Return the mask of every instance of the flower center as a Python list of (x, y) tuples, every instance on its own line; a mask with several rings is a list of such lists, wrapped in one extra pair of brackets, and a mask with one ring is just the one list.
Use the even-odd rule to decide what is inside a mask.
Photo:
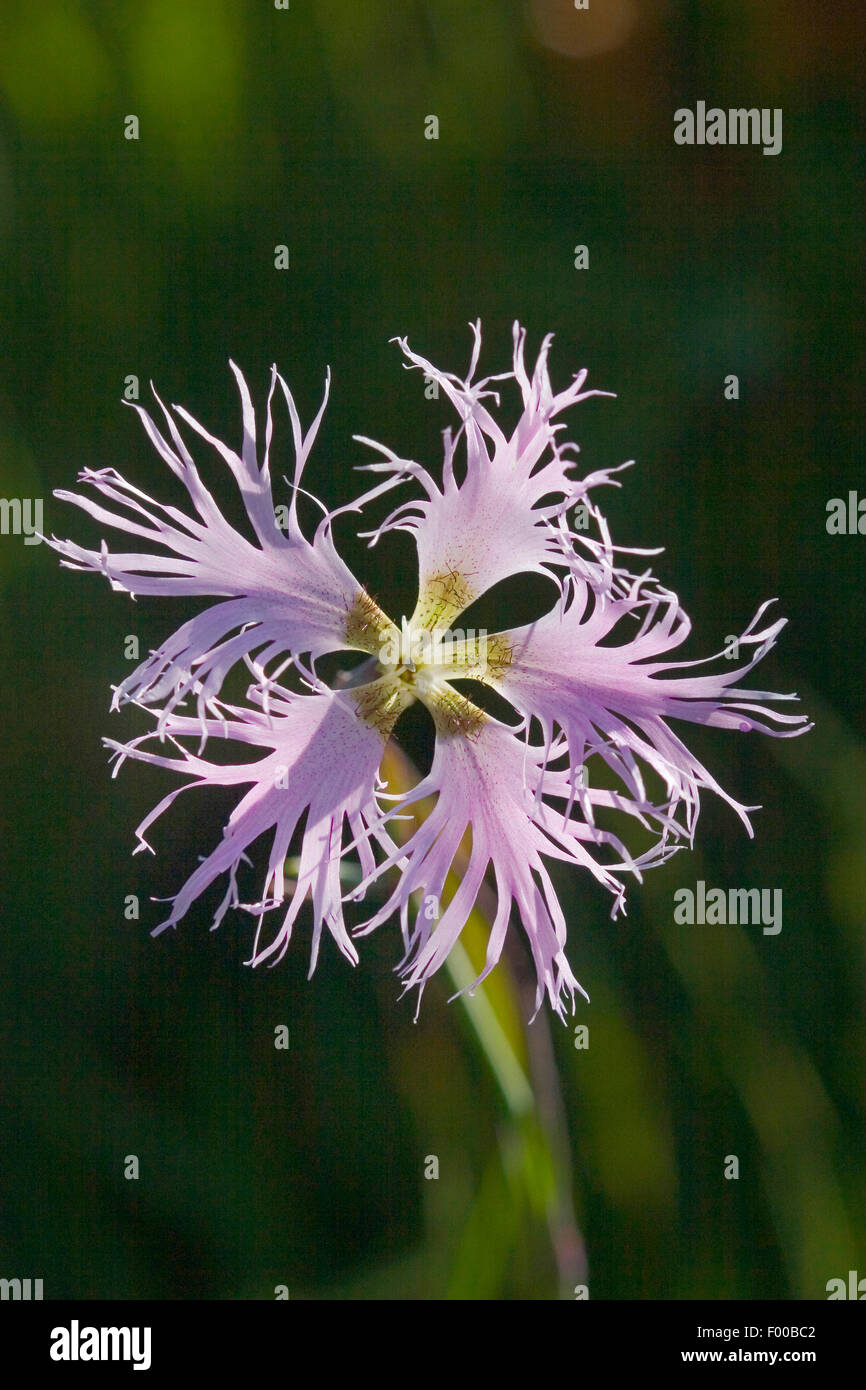
[(416, 699), (421, 700), (431, 713), (439, 735), (475, 737), (487, 716), (449, 683), (448, 677), (480, 673), (486, 666), (487, 633), (416, 626), (404, 617), (399, 630), (386, 620), (378, 625), (378, 646), (371, 667), (371, 678), (353, 689), (351, 693), (361, 718), (387, 740), (398, 717)]
[(431, 712), (439, 736), (476, 737), (488, 715), (449, 683), (454, 679), (469, 678), (485, 682), (511, 665), (512, 653), (508, 639), (500, 633), (489, 638), (486, 629), (448, 628), (442, 624), (460, 613), (468, 600), (468, 591), (458, 583), (460, 576), (450, 574), (448, 591), (434, 594), (437, 603), (420, 604), (410, 620), (403, 616), (399, 629), (363, 590), (347, 618), (346, 644), (370, 653), (371, 661), (360, 668), (351, 693), (361, 718), (387, 739), (401, 713), (418, 698)]
[(399, 632), (394, 626), (382, 636), (377, 656), (382, 672), (392, 673), (420, 693), (435, 679), (465, 673), (469, 668), (482, 669), (486, 661), (487, 637), (486, 629), (479, 631), (420, 626), (403, 617)]

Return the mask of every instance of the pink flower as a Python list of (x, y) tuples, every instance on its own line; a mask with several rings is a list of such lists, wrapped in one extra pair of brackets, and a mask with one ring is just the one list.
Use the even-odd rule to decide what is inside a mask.
[[(624, 906), (624, 874), (637, 876), (694, 839), (702, 789), (724, 796), (752, 832), (747, 810), (722, 790), (670, 725), (677, 720), (788, 737), (810, 728), (804, 716), (781, 714), (763, 702), (796, 698), (737, 686), (774, 644), (784, 619), (759, 629), (765, 603), (739, 639), (752, 653), (744, 665), (692, 675), (699, 663), (658, 660), (682, 644), (691, 626), (676, 597), (647, 573), (636, 578), (621, 566), (594, 494), (601, 485), (620, 486), (615, 467), (578, 477), (558, 416), (590, 395), (584, 370), (558, 395), (551, 388), (546, 337), (530, 377), (524, 362), (525, 332), (515, 324), (512, 371), (474, 382), (481, 342), (478, 324), (467, 380), (439, 371), (400, 342), (409, 364), (439, 383), (460, 417), (457, 433), (446, 432), (442, 476), (377, 444), (382, 459), (365, 467), (384, 478), (354, 503), (324, 515), (311, 540), (303, 534), (295, 510), (303, 473), (326, 403), (304, 435), (289, 388), (273, 368), (261, 447), (245, 378), (232, 363), (241, 396), (243, 431), (240, 453), (217, 440), (182, 408), (161, 406), (165, 432), (136, 406), (156, 450), (188, 490), (195, 514), (154, 502), (110, 468), (80, 475), (106, 501), (60, 492), (100, 521), (161, 548), (123, 554), (52, 540), (67, 566), (103, 572), (114, 587), (133, 594), (198, 594), (218, 600), (181, 626), (114, 691), (113, 707), (136, 702), (156, 715), (154, 730), (124, 745), (107, 739), (119, 766), (127, 756), (172, 769), (189, 780), (169, 793), (139, 828), (139, 849), (151, 824), (188, 786), (245, 786), (219, 842), (183, 885), (159, 931), (180, 921), (194, 901), (220, 877), (228, 880), (214, 926), (229, 906), (244, 907), (258, 917), (251, 963), (283, 955), (302, 904), (312, 899), (314, 969), (324, 926), (350, 961), (358, 959), (343, 916), (346, 897), (362, 898), (374, 879), (390, 874), (386, 900), (356, 936), (398, 917), (404, 942), (403, 981), (420, 989), (447, 959), (490, 872), (498, 900), (482, 979), (498, 960), (515, 909), (536, 962), (539, 1007), (545, 994), (561, 1016), (580, 988), (566, 958), (566, 925), (548, 869), (552, 859), (586, 869), (613, 895), (613, 916)], [(371, 547), (396, 528), (410, 532), (417, 546), (420, 590), (412, 618), (393, 624), (337, 555), (331, 533), (333, 519), (395, 486), (414, 490), (369, 537)], [(510, 574), (545, 573), (557, 581), (560, 597), (550, 613), (527, 626), (494, 634), (463, 633), (452, 625), (477, 597)], [(389, 799), (378, 775), (384, 750), (400, 714), (419, 698), (436, 723), (436, 748), (431, 772), (409, 795)], [(229, 525), (205, 486), (177, 426), (176, 416), (212, 445), (235, 475), (255, 541)], [(271, 484), (272, 401), (278, 383), (288, 408), (296, 460), (281, 528)], [(340, 649), (358, 649), (370, 657), (346, 688), (331, 690), (317, 677), (315, 658)], [(271, 837), (267, 873), (254, 902), (241, 903), (236, 879), (252, 845), (263, 833)], [(513, 725), (487, 715), (452, 684), (463, 677), (493, 686), (517, 711)], [(516, 381), (523, 408), (510, 434), (493, 413), (500, 399), (491, 382)], [(648, 848), (633, 856), (620, 836), (598, 825), (598, 811), (614, 816), (624, 835), (631, 820), (652, 831)], [(240, 660), (256, 677), (243, 707), (220, 697), (225, 676)], [(426, 796), (435, 798), (433, 809), (402, 846), (392, 840), (393, 822)], [(202, 755), (210, 738), (260, 749), (251, 762), (209, 762)], [(342, 863), (350, 853), (360, 860), (361, 883), (347, 894)], [(592, 783), (601, 764), (616, 776), (616, 791)], [(276, 911), (283, 917), (269, 941), (262, 943), (263, 923)], [(646, 791), (646, 768), (662, 780), (664, 796)], [(291, 875), (285, 865), (295, 836), (301, 845)], [(279, 679), (292, 670), (305, 688), (290, 690)], [(459, 479), (453, 463), (460, 445), (466, 453)], [(178, 712), (191, 699), (196, 716)]]

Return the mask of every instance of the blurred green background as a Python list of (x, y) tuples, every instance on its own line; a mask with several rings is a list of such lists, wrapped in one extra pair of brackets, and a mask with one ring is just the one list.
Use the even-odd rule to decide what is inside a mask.
[[(556, 875), (570, 927), (569, 960), (593, 1000), (573, 1020), (589, 1026), (589, 1048), (576, 1049), (573, 1029), (541, 1015), (527, 1032), (520, 961), (504, 964), (488, 997), (450, 1005), (444, 976), (427, 989), (417, 1025), (413, 999), (398, 1000), (396, 928), (370, 937), (354, 972), (328, 942), (309, 983), (307, 917), (278, 969), (247, 970), (251, 922), (233, 913), (213, 935), (206, 901), (173, 934), (150, 939), (161, 906), (219, 834), (226, 805), (192, 797), (154, 832), (157, 857), (131, 856), (135, 826), (170, 783), (158, 770), (130, 765), (112, 782), (100, 736), (141, 731), (144, 717), (108, 715), (109, 687), (125, 675), (124, 635), (153, 647), (197, 605), (116, 597), (100, 579), (64, 572), (47, 548), (0, 537), (3, 764), (0, 1277), (43, 1277), (46, 1297), (270, 1299), (281, 1284), (296, 1298), (551, 1299), (586, 1281), (592, 1298), (823, 1298), (828, 1279), (866, 1270), (864, 1151), (866, 796), (863, 639), (864, 538), (826, 534), (826, 500), (863, 487), (858, 404), (864, 365), (856, 301), (860, 182), (857, 7), (723, 0), (595, 0), (581, 13), (567, 0), (292, 0), (288, 10), (254, 0), (6, 0), (0, 37), (0, 495), (45, 498), (45, 529), (93, 544), (100, 528), (50, 496), (85, 467), (117, 466), (148, 493), (176, 501), (169, 476), (119, 398), (131, 372), (232, 441), (240, 427), (228, 356), (242, 365), (260, 402), (276, 359), (309, 421), (330, 363), (333, 396), (306, 481), (332, 505), (358, 488), (356, 431), (432, 464), (449, 414), (401, 364), (395, 333), (447, 370), (466, 369), (470, 318), (484, 321), (483, 371), (508, 369), (512, 319), (528, 325), (531, 349), (552, 329), (555, 385), (583, 366), (618, 399), (588, 401), (568, 421), (588, 469), (638, 459), (606, 504), (616, 541), (666, 549), (653, 565), (694, 616), (691, 657), (718, 650), (773, 595), (790, 623), (753, 685), (799, 692), (816, 729), (791, 743), (688, 727), (683, 733), (724, 787), (757, 811), (753, 842), (724, 804), (706, 798), (696, 846), (630, 890), (628, 918), (612, 924), (606, 894), (572, 873)], [(696, 104), (783, 108), (784, 152), (675, 146), (673, 111)], [(675, 926), (672, 892), (701, 878), (710, 885), (782, 888), (784, 928)], [(370, 553), (345, 524), (337, 537), (349, 563), (396, 616), (413, 606), (412, 550), (401, 538)], [(523, 585), (490, 597), (478, 620), (491, 629), (535, 616), (540, 593)], [(416, 720), (405, 743), (423, 766), (428, 732)], [(124, 920), (124, 897), (140, 895), (141, 921)], [(722, 397), (727, 374), (740, 376), (740, 401)], [(290, 247), (290, 269), (274, 269), (275, 245)], [(574, 269), (575, 245), (589, 246), (590, 269)], [(123, 1178), (127, 1154), (140, 1158), (139, 1180)], [(123, 138), (128, 114), (140, 119), (139, 141)], [(423, 138), (427, 115), (439, 116), (439, 140)], [(290, 1049), (274, 1049), (277, 1025), (289, 1026)], [(722, 1176), (730, 1154), (739, 1156), (739, 1180)]]

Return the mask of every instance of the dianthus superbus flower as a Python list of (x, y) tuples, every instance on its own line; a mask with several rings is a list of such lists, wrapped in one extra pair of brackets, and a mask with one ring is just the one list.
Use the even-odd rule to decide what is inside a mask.
[[(588, 871), (613, 896), (612, 913), (624, 907), (624, 875), (640, 875), (693, 839), (704, 789), (725, 797), (752, 833), (748, 811), (719, 786), (676, 731), (683, 722), (784, 736), (805, 732), (807, 720), (767, 704), (797, 698), (739, 685), (774, 644), (785, 620), (766, 621), (764, 603), (739, 639), (749, 659), (703, 674), (700, 662), (667, 660), (691, 630), (678, 599), (647, 572), (635, 577), (620, 562), (595, 495), (602, 486), (620, 486), (617, 467), (579, 476), (559, 416), (591, 395), (583, 370), (558, 394), (551, 388), (546, 337), (530, 375), (525, 362), (525, 332), (515, 324), (511, 371), (475, 381), (481, 342), (477, 324), (467, 379), (441, 372), (399, 340), (408, 364), (439, 385), (458, 413), (457, 431), (445, 431), (441, 474), (378, 444), (379, 460), (365, 466), (382, 479), (358, 500), (324, 515), (311, 537), (300, 526), (296, 503), (328, 394), (306, 434), (287, 384), (273, 367), (261, 439), (248, 386), (234, 363), (243, 420), (239, 451), (218, 440), (182, 408), (158, 404), (161, 423), (136, 406), (152, 445), (189, 493), (191, 511), (157, 503), (111, 468), (80, 474), (94, 496), (57, 492), (104, 525), (142, 539), (146, 548), (125, 553), (52, 539), (66, 566), (97, 571), (130, 595), (198, 595), (214, 600), (152, 652), (114, 691), (113, 708), (137, 703), (155, 718), (152, 730), (125, 744), (106, 739), (118, 766), (128, 757), (170, 768), (184, 778), (139, 826), (139, 849), (154, 820), (190, 787), (238, 786), (238, 800), (219, 841), (191, 873), (156, 932), (177, 924), (212, 883), (225, 884), (215, 926), (229, 907), (246, 907), (257, 918), (252, 964), (283, 955), (303, 904), (312, 906), (312, 970), (324, 928), (353, 963), (358, 958), (343, 906), (383, 878), (384, 902), (354, 937), (396, 918), (403, 934), (403, 982), (420, 988), (442, 966), (466, 922), (485, 879), (492, 879), (497, 901), (482, 978), (497, 963), (511, 922), (521, 922), (538, 972), (537, 1006), (546, 996), (561, 1015), (580, 989), (566, 957), (566, 924), (549, 869), (556, 860)], [(339, 557), (332, 536), (333, 519), (394, 488), (410, 491), (380, 526), (365, 533), (372, 547), (394, 530), (408, 531), (417, 547), (419, 588), (412, 617), (393, 623)], [(550, 612), (532, 624), (488, 635), (454, 627), (470, 604), (505, 577), (534, 572), (554, 578), (559, 595)], [(427, 705), (436, 729), (435, 753), (429, 775), (403, 797), (388, 797), (378, 771), (399, 716), (417, 699)], [(228, 522), (203, 481), (178, 422), (204, 439), (232, 471), (252, 530), (247, 537)], [(277, 387), (288, 411), (295, 465), (283, 503), (273, 495), (270, 460)], [(316, 658), (345, 648), (368, 655), (345, 688), (330, 689), (316, 673)], [(511, 724), (486, 713), (454, 684), (475, 680), (497, 690), (514, 708)], [(270, 846), (266, 871), (250, 901), (243, 902), (237, 876), (263, 834)], [(392, 822), (428, 796), (434, 805), (405, 843), (394, 843)], [(499, 382), (517, 383), (523, 406), (510, 433), (499, 420)], [(243, 706), (222, 696), (224, 680), (239, 662), (255, 676)], [(234, 761), (208, 759), (208, 741), (225, 741), (238, 753)], [(347, 893), (346, 855), (358, 858), (360, 883)], [(640, 853), (628, 849), (630, 825), (639, 826)], [(287, 688), (293, 671), (302, 688)]]

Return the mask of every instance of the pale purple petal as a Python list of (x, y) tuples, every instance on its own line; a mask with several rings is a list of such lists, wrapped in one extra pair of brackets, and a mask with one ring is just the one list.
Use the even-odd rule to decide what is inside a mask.
[[(671, 719), (786, 737), (804, 733), (810, 725), (804, 715), (787, 715), (761, 702), (795, 700), (796, 695), (741, 688), (737, 684), (772, 648), (786, 620), (779, 619), (762, 629), (758, 626), (768, 606), (764, 604), (739, 639), (740, 645), (754, 650), (746, 664), (724, 663), (723, 653), (704, 660), (720, 663), (721, 669), (711, 675), (692, 675), (690, 671), (705, 661), (667, 662), (653, 659), (683, 643), (692, 626), (674, 594), (637, 582), (630, 597), (600, 600), (584, 582), (572, 580), (568, 597), (538, 622), (490, 638), (497, 662), (471, 672), (504, 694), (526, 719), (538, 719), (546, 742), (551, 743), (556, 725), (565, 733), (573, 774), (594, 754), (599, 754), (622, 780), (630, 796), (647, 811), (647, 797), (639, 763), (644, 762), (665, 780), (669, 799), (657, 810), (671, 817), (681, 803), (685, 807), (687, 833), (693, 836), (703, 788), (713, 790), (733, 806), (752, 834), (748, 810), (726, 793), (668, 725)], [(580, 801), (584, 781), (575, 777), (575, 794)], [(609, 638), (615, 629), (620, 642), (611, 645)]]
[[(359, 617), (378, 610), (334, 549), (330, 514), (324, 516), (310, 542), (302, 533), (297, 516), (297, 490), (324, 411), (328, 390), (311, 428), (304, 435), (289, 388), (273, 367), (267, 400), (265, 436), (260, 463), (252, 402), (242, 373), (231, 363), (242, 399), (243, 433), (240, 454), (217, 439), (180, 407), (173, 407), (179, 417), (207, 441), (230, 468), (239, 489), (256, 540), (246, 538), (225, 519), (205, 485), (169, 409), (157, 397), (168, 431), (163, 435), (144, 407), (135, 407), (156, 450), (187, 489), (194, 508), (192, 515), (153, 500), (110, 468), (83, 471), (79, 479), (95, 489), (98, 499), (58, 490), (56, 495), (77, 505), (101, 523), (143, 538), (149, 547), (139, 552), (111, 552), (103, 541), (99, 550), (88, 550), (70, 541), (51, 541), (69, 567), (105, 573), (113, 587), (133, 594), (216, 596), (223, 600), (185, 623), (125, 679), (115, 692), (115, 707), (133, 699), (149, 703), (166, 699), (171, 710), (192, 690), (210, 710), (227, 671), (236, 662), (257, 652), (260, 666), (274, 659), (355, 647), (372, 652), (377, 649), (379, 629), (366, 635)], [(271, 486), (272, 399), (277, 382), (285, 395), (294, 442), (295, 468), (284, 516), (277, 517)]]
[[(538, 977), (537, 1007), (546, 993), (559, 1014), (581, 989), (565, 956), (566, 924), (544, 858), (554, 858), (587, 870), (614, 895), (613, 914), (623, 907), (624, 889), (616, 874), (627, 871), (640, 877), (641, 869), (667, 856), (675, 846), (658, 844), (647, 855), (632, 858), (616, 835), (570, 817), (542, 799), (543, 751), (524, 744), (506, 725), (483, 717), (472, 737), (438, 735), (431, 773), (394, 807), (393, 815), (403, 815), (413, 803), (435, 794), (436, 804), (408, 842), (390, 855), (371, 877), (405, 860), (400, 879), (384, 906), (361, 930), (371, 931), (399, 911), (406, 949), (402, 970), (406, 987), (422, 986), (443, 964), (469, 918), (488, 868), (494, 872), (498, 907), (490, 933), (485, 967), (475, 984), (480, 983), (501, 957), (512, 908), (516, 907), (530, 946)], [(467, 865), (460, 866), (459, 854), (467, 831), (472, 833)], [(615, 806), (611, 793), (592, 792), (595, 806)], [(451, 900), (435, 915), (453, 873), (455, 877)], [(568, 797), (567, 783), (551, 783), (550, 790), (555, 797)], [(416, 898), (414, 922), (408, 921), (413, 894)], [(365, 892), (368, 879), (352, 897)]]
[[(373, 543), (392, 529), (409, 531), (418, 547), (419, 600), (412, 622), (417, 627), (447, 626), (472, 601), (503, 578), (521, 572), (541, 572), (556, 578), (562, 569), (593, 576), (601, 586), (611, 582), (612, 548), (606, 525), (590, 494), (599, 485), (620, 485), (613, 475), (623, 467), (598, 470), (581, 479), (572, 475), (576, 444), (560, 441), (556, 416), (588, 397), (612, 393), (584, 388), (587, 373), (583, 369), (563, 392), (553, 393), (546, 362), (553, 335), (545, 337), (531, 377), (524, 363), (525, 331), (515, 322), (512, 371), (473, 383), (480, 346), (480, 325), (474, 324), (474, 350), (466, 381), (441, 371), (398, 339), (409, 364), (439, 384), (461, 417), (457, 438), (446, 430), (441, 487), (428, 470), (376, 444), (386, 460), (369, 468), (415, 478), (425, 494), (401, 504), (371, 536)], [(486, 404), (500, 401), (489, 381), (515, 379), (522, 393), (523, 409), (515, 429), (507, 435)], [(599, 535), (572, 529), (565, 514), (581, 502)], [(460, 442), (465, 446), (465, 474), (459, 481), (454, 459)]]
[[(220, 765), (205, 760), (179, 740), (202, 736), (201, 720), (171, 714), (160, 722), (163, 732), (177, 750), (177, 757), (147, 750), (142, 746), (159, 736), (153, 732), (124, 745), (107, 739), (119, 766), (127, 756), (181, 773), (192, 780), (169, 793), (138, 827), (139, 849), (150, 848), (146, 831), (180, 793), (194, 787), (249, 785), (230, 816), (221, 841), (199, 865), (173, 899), (171, 913), (153, 934), (178, 923), (201, 894), (219, 878), (228, 877), (227, 890), (213, 920), (216, 927), (229, 907), (246, 906), (259, 917), (251, 964), (285, 954), (296, 917), (308, 896), (313, 904), (313, 930), (310, 974), (315, 966), (323, 927), (327, 928), (346, 957), (354, 963), (358, 956), (344, 923), (340, 863), (349, 848), (358, 855), (363, 875), (374, 871), (373, 842), (389, 854), (396, 848), (381, 824), (383, 816), (377, 804), (377, 773), (384, 749), (384, 736), (360, 718), (354, 692), (329, 692), (299, 696), (280, 689), (270, 691), (270, 713), (227, 706), (224, 720), (207, 720), (207, 737), (225, 739), (267, 750), (257, 761)], [(240, 903), (236, 874), (255, 841), (263, 834), (272, 834), (267, 871), (256, 903)], [(279, 929), (267, 945), (259, 945), (265, 915), (289, 902)], [(296, 874), (287, 880), (285, 864), (292, 838), (306, 814)]]

